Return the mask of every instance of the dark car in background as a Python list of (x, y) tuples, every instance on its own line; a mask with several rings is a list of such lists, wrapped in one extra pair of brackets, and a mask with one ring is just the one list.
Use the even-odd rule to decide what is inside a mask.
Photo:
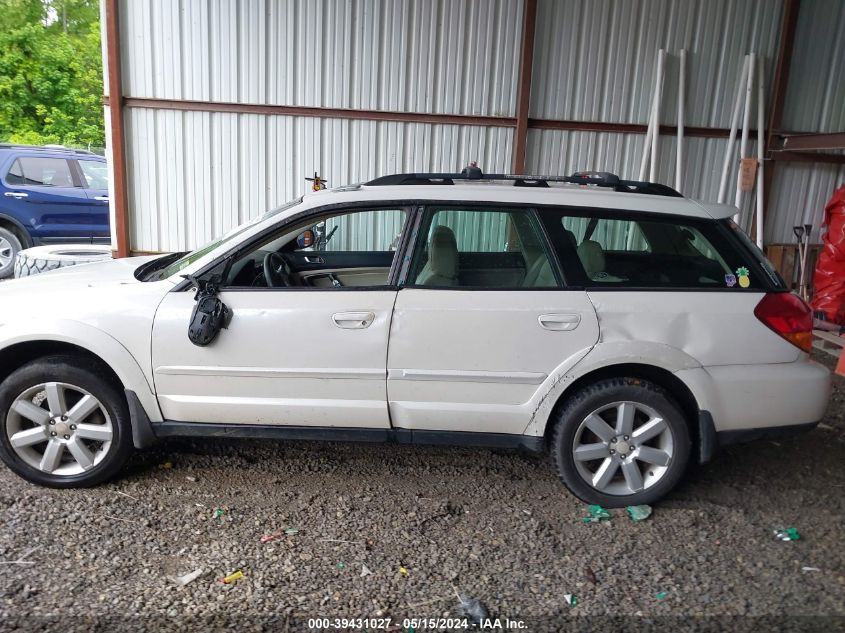
[(0, 279), (12, 275), (16, 253), (28, 247), (58, 243), (110, 243), (109, 217), (108, 172), (106, 158), (88, 151), (46, 146), (42, 147), (0, 144), (0, 243)]

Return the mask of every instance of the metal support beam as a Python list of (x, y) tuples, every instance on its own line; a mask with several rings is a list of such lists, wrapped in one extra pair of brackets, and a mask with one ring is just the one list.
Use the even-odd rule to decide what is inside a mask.
[(770, 160), (776, 162), (801, 162), (818, 163), (841, 164), (845, 164), (845, 154), (838, 154), (826, 153), (780, 151), (772, 153)]
[(812, 151), (836, 149), (845, 149), (845, 132), (838, 133), (796, 134), (788, 134), (784, 133), (776, 134), (773, 144), (770, 148), (770, 151), (790, 151), (794, 152), (803, 151)]
[(517, 98), (516, 127), (514, 132), (513, 155), (513, 173), (521, 173), (525, 172), (525, 163), (532, 77), (534, 44), (535, 39), (537, 0), (523, 0), (523, 16), (519, 78)]
[(110, 117), (111, 143), (111, 161), (114, 175), (112, 204), (115, 211), (115, 222), (112, 230), (116, 238), (117, 248), (112, 255), (116, 257), (126, 257), (130, 254), (127, 190), (127, 178), (123, 108), (119, 27), (118, 0), (105, 0), (106, 48), (108, 72), (107, 82), (108, 86), (108, 102)]

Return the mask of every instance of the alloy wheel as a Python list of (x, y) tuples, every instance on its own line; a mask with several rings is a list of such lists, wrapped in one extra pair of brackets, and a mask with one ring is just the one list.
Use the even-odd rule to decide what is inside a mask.
[(14, 256), (14, 249), (11, 243), (5, 237), (0, 237), (0, 269), (5, 268), (10, 265)]
[(109, 451), (114, 433), (113, 424), (105, 408), (97, 398), (82, 388), (64, 382), (46, 382), (29, 388), (16, 398), (7, 414), (6, 431), (10, 445), (19, 458), (31, 467), (48, 474), (67, 476), (77, 475), (93, 468), (105, 458)]
[(572, 452), (577, 472), (594, 489), (608, 495), (631, 495), (653, 486), (666, 474), (673, 457), (675, 442), (670, 426), (656, 410), (641, 403), (630, 401), (619, 401), (602, 406), (586, 416), (579, 426), (574, 437)]

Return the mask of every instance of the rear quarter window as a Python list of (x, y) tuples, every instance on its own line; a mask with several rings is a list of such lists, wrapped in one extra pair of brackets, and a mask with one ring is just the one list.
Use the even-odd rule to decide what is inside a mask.
[(566, 279), (587, 287), (602, 288), (747, 290), (768, 290), (783, 283), (756, 247), (752, 248), (742, 240), (744, 233), (724, 222), (702, 219), (614, 211), (577, 209), (570, 211), (542, 212), (541, 216), (565, 270)]

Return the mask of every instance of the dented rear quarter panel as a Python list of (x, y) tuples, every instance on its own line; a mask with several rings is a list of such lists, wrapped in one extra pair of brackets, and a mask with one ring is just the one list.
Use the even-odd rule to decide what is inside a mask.
[(765, 293), (757, 291), (680, 291), (588, 290), (588, 296), (595, 308), (599, 325), (599, 341), (578, 359), (558, 368), (535, 399), (533, 412), (525, 434), (542, 436), (555, 404), (573, 382), (594, 371), (620, 364), (642, 364), (660, 368), (675, 374), (689, 386), (701, 409), (714, 408), (722, 420), (734, 414), (735, 406), (728, 406), (718, 398), (719, 385), (713, 382), (707, 368), (734, 367), (793, 363), (801, 358), (799, 350), (762, 324), (754, 315), (754, 309)]

